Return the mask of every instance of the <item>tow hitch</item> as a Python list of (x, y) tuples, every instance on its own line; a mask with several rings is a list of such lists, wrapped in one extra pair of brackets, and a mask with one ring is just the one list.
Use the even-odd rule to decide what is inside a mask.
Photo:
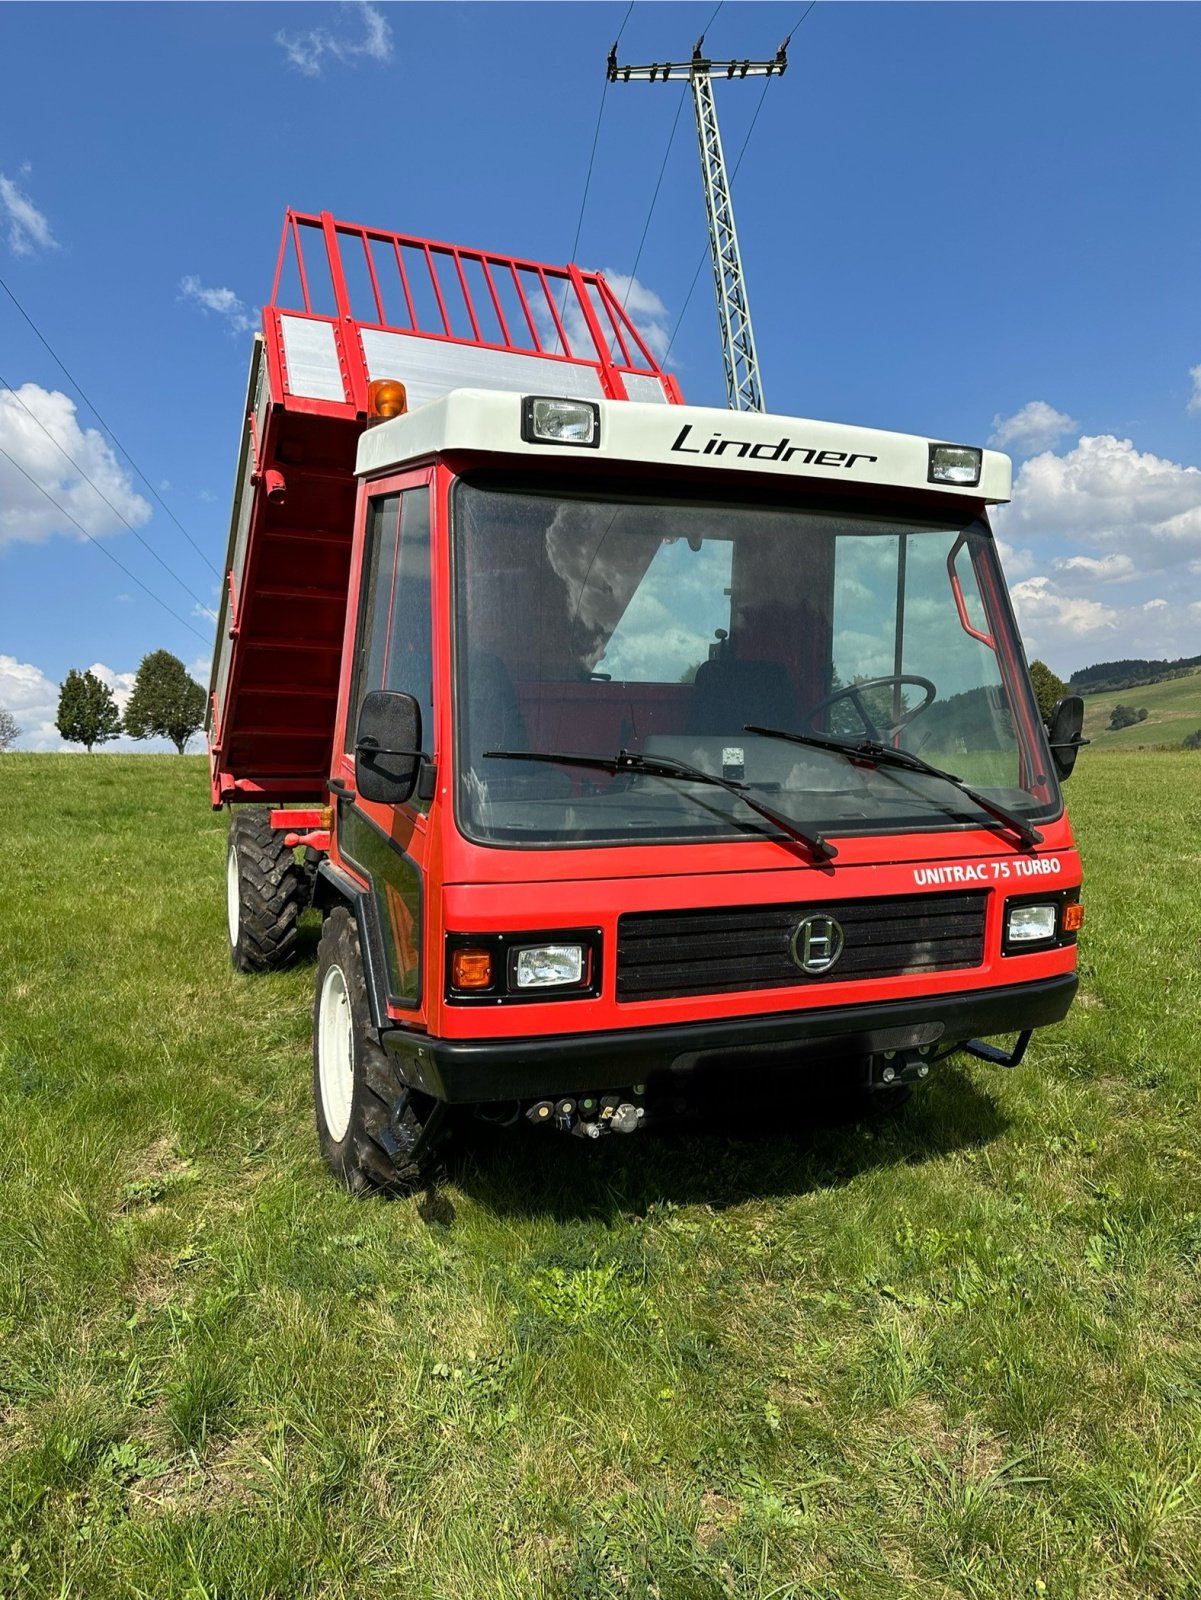
[(909, 1084), (923, 1080), (929, 1075), (932, 1046), (926, 1045), (915, 1049), (886, 1051), (872, 1058), (871, 1069), (871, 1083), (873, 1087), (889, 1087), (899, 1084)]

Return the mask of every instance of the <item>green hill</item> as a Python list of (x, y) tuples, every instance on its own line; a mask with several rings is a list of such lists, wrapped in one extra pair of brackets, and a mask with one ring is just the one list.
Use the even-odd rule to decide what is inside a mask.
[[(1169, 744), (1179, 744), (1185, 736), (1201, 727), (1201, 669), (1195, 669), (1190, 674), (1137, 688), (1118, 690), (1111, 689), (1084, 696), (1085, 714), (1084, 734), (1098, 747), (1133, 749)], [(1110, 713), (1118, 703), (1148, 710), (1147, 720), (1114, 733), (1107, 729)]]

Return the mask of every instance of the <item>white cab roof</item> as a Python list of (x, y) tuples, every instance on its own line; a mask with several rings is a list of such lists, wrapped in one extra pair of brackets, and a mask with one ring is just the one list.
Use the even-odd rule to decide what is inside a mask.
[(624, 462), (748, 472), (779, 478), (895, 487), (977, 499), (992, 504), (1008, 501), (1011, 493), (1011, 462), (1004, 453), (983, 450), (980, 484), (975, 488), (929, 483), (929, 444), (956, 442), (808, 419), (707, 408), (599, 400), (600, 436), (596, 448), (526, 441), (522, 437), (522, 395), (465, 389), (450, 393), (403, 416), (367, 429), (359, 442), (356, 472), (361, 476), (377, 476), (446, 451), (473, 451), (499, 457), (565, 458), (596, 466)]

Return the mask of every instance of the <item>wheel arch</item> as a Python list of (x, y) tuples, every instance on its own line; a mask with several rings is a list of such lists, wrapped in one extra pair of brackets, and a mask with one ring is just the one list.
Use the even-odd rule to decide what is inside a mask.
[(387, 962), (377, 904), (374, 894), (326, 859), (318, 867), (313, 890), (313, 905), (324, 914), (340, 906), (348, 909), (354, 919), (358, 936), (365, 985), (373, 1026), (382, 1033), (395, 1026), (387, 1012)]

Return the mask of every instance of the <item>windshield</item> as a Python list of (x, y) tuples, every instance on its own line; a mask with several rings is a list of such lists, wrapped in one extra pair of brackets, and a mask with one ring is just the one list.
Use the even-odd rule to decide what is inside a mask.
[(467, 836), (494, 843), (591, 844), (780, 837), (778, 829), (731, 790), (675, 775), (497, 758), (491, 751), (613, 756), (625, 750), (727, 779), (801, 827), (838, 835), (996, 824), (944, 779), (892, 766), (867, 767), (835, 752), (746, 733), (746, 725), (880, 743), (920, 755), (1024, 818), (1048, 817), (1060, 807), (987, 528), (782, 506), (533, 492), (459, 481), (452, 512), (457, 700), (457, 817)]

